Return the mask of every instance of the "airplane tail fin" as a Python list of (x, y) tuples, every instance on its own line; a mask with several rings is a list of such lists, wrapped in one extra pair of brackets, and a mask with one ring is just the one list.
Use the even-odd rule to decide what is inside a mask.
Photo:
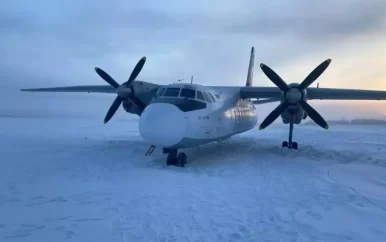
[(246, 86), (252, 86), (253, 82), (253, 78), (254, 62), (254, 47), (252, 47), (251, 52), (249, 65), (248, 70), (247, 78), (246, 82)]

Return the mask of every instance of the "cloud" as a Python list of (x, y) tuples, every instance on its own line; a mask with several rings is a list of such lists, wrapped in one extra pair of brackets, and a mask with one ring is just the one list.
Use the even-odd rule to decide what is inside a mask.
[[(2, 37), (2, 44), (0, 48), (0, 86), (10, 88), (94, 84), (105, 84), (94, 72), (94, 67), (98, 66), (110, 73), (119, 83), (126, 80), (137, 61), (144, 55), (148, 57), (147, 62), (139, 77), (145, 80), (165, 84), (193, 75), (197, 83), (212, 85), (241, 85), (245, 83), (250, 47), (256, 46), (254, 85), (272, 85), (258, 67), (258, 63), (264, 62), (280, 73), (287, 82), (300, 81), (317, 65), (328, 57), (333, 59), (332, 64), (321, 78), (322, 85), (332, 85), (336, 87), (344, 87), (363, 88), (358, 80), (365, 78), (379, 81), (366, 84), (376, 89), (379, 82), (385, 80), (383, 43), (386, 39), (386, 17), (383, 10), (386, 9), (386, 2), (381, 0), (361, 1), (357, 0), (312, 2), (303, 0), (262, 2), (250, 0), (239, 1), (221, 0), (212, 1), (200, 0), (190, 2), (173, 0), (159, 1), (113, 1), (89, 0), (79, 1), (71, 0), (60, 2), (44, 0), (37, 1), (21, 0), (17, 1), (7, 0), (2, 2), (0, 13), (0, 33)], [(7, 91), (1, 95), (9, 95)]]

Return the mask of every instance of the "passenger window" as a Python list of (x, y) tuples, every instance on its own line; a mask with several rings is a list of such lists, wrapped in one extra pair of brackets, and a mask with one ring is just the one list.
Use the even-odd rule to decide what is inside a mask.
[(209, 96), (207, 92), (203, 92), (203, 94), (207, 102), (212, 103), (212, 101)]
[(178, 97), (180, 92), (180, 88), (167, 88), (164, 93), (163, 96), (166, 97)]
[(212, 102), (216, 102), (215, 98), (213, 96), (209, 91), (208, 93), (209, 97), (211, 98)]
[(195, 90), (191, 89), (188, 89), (184, 88), (181, 90), (180, 97), (190, 99), (195, 99), (195, 94), (196, 94)]
[(205, 101), (204, 97), (201, 91), (197, 91), (197, 99), (203, 101)]
[(165, 88), (159, 88), (156, 94), (156, 97), (162, 96), (163, 92), (164, 94)]

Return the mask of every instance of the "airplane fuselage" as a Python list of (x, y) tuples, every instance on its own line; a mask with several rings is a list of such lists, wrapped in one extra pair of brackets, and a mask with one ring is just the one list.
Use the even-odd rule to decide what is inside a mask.
[(256, 108), (250, 100), (240, 98), (238, 91), (232, 88), (218, 89), (197, 85), (185, 84), (180, 83), (161, 87), (154, 98), (141, 114), (139, 125), (140, 134), (143, 139), (151, 144), (165, 148), (175, 149), (193, 147), (228, 138), (236, 134), (244, 132), (255, 127), (257, 122), (257, 117)]

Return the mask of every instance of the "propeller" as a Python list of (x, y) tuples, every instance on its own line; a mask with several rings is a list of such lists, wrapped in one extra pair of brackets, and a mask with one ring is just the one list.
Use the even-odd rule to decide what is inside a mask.
[(307, 103), (305, 99), (306, 95), (306, 88), (310, 86), (327, 68), (331, 62), (331, 59), (327, 59), (314, 69), (299, 85), (289, 86), (285, 83), (283, 79), (269, 67), (261, 62), (260, 66), (262, 70), (265, 74), (283, 93), (284, 101), (277, 106), (264, 120), (261, 124), (259, 128), (261, 130), (267, 127), (279, 117), (290, 105), (294, 105), (299, 104), (312, 120), (324, 129), (328, 129), (328, 124), (318, 112)]
[(113, 116), (118, 109), (121, 104), (124, 100), (128, 99), (135, 103), (133, 100), (134, 96), (133, 94), (134, 94), (133, 90), (131, 86), (132, 82), (136, 79), (143, 67), (146, 61), (146, 57), (142, 57), (136, 65), (131, 74), (127, 82), (125, 82), (121, 85), (116, 82), (113, 78), (104, 71), (101, 69), (95, 66), (95, 70), (99, 76), (112, 86), (117, 89), (117, 96), (116, 98), (109, 109), (105, 117), (104, 121), (105, 125)]

